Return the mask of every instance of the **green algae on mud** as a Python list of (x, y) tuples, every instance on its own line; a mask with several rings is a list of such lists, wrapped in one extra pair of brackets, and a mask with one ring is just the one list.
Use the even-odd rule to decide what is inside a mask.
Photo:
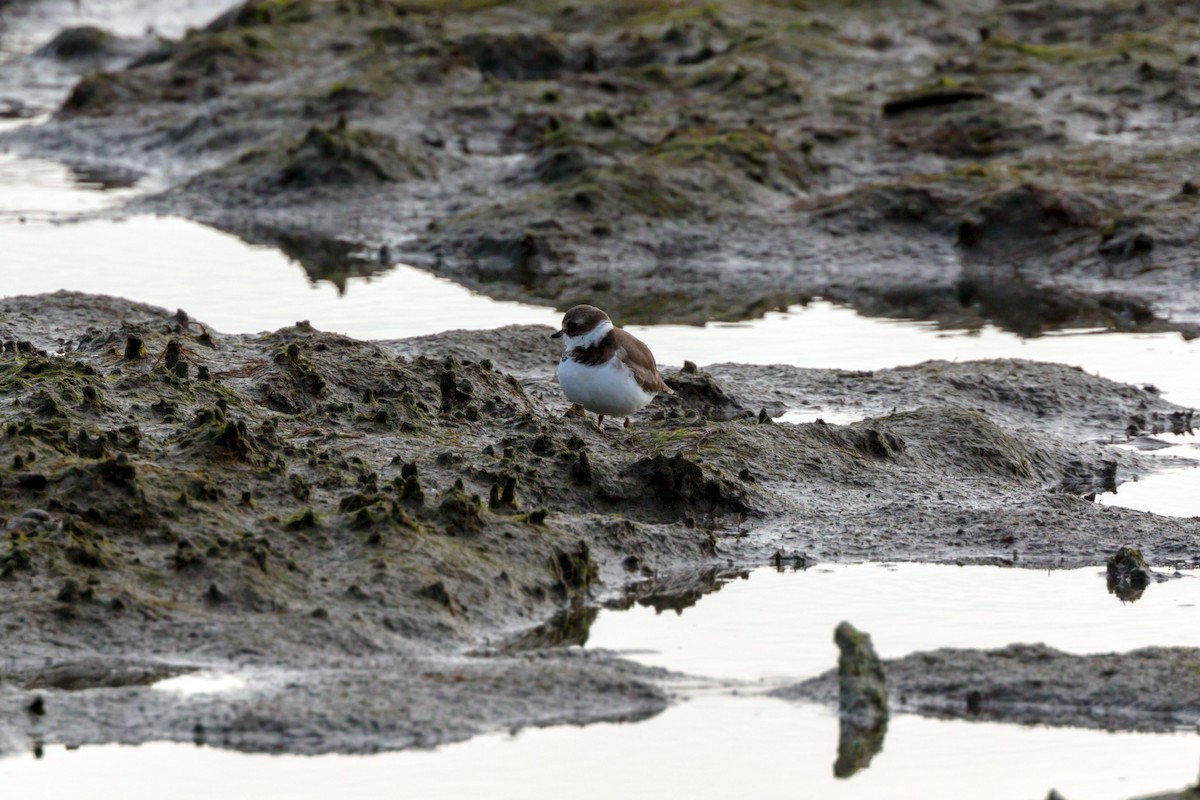
[[(820, 295), (872, 314), (935, 319), (969, 327), (989, 320), (1026, 335), (1071, 326), (1194, 332), (1200, 303), (1187, 280), (1196, 251), (1185, 231), (1195, 197), (1183, 191), (1193, 160), (1185, 112), (1195, 103), (1189, 55), (1198, 22), (1165, 3), (1146, 10), (1133, 0), (1107, 4), (1033, 2), (1017, 8), (961, 3), (653, 2), (586, 7), (564, 2), (331, 2), (251, 0), (177, 41), (158, 44), (126, 67), (85, 76), (50, 123), (5, 137), (28, 150), (78, 160), (81, 151), (153, 170), (170, 163), (171, 189), (134, 202), (141, 208), (186, 215), (261, 242), (298, 238), (402, 258), (494, 296), (567, 306), (587, 300), (633, 322), (736, 319)], [(314, 278), (331, 274), (331, 265), (300, 250)], [(292, 175), (305, 191), (276, 191)]]

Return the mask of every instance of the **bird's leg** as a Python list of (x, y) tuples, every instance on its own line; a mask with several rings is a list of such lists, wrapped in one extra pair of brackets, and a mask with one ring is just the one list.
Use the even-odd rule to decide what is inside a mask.
[(598, 431), (602, 432), (603, 428), (603, 423), (605, 415), (601, 414), (598, 414), (595, 429)]

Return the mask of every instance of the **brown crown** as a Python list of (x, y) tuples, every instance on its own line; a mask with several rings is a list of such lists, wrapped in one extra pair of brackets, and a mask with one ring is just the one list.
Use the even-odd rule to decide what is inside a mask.
[(568, 336), (574, 337), (586, 334), (602, 322), (610, 320), (608, 316), (603, 310), (590, 305), (582, 304), (573, 307), (567, 311), (563, 318), (562, 329)]

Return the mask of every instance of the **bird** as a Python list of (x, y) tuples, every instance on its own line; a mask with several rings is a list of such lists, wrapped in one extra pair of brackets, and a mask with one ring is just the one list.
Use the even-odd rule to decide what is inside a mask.
[(561, 329), (550, 335), (552, 339), (565, 338), (565, 347), (557, 369), (558, 382), (568, 400), (597, 415), (596, 430), (601, 431), (606, 416), (625, 416), (625, 427), (629, 426), (629, 416), (649, 403), (656, 394), (673, 394), (658, 371), (653, 354), (645, 344), (631, 334), (615, 326), (604, 311), (594, 306), (583, 304), (570, 308), (564, 315)]

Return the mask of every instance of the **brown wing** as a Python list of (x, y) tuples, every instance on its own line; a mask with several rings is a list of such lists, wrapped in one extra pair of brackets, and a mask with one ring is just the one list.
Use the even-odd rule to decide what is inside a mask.
[(635, 337), (620, 329), (614, 329), (611, 334), (617, 347), (617, 352), (626, 360), (639, 386), (646, 392), (671, 394), (671, 390), (665, 383), (658, 371), (653, 354), (647, 346)]

